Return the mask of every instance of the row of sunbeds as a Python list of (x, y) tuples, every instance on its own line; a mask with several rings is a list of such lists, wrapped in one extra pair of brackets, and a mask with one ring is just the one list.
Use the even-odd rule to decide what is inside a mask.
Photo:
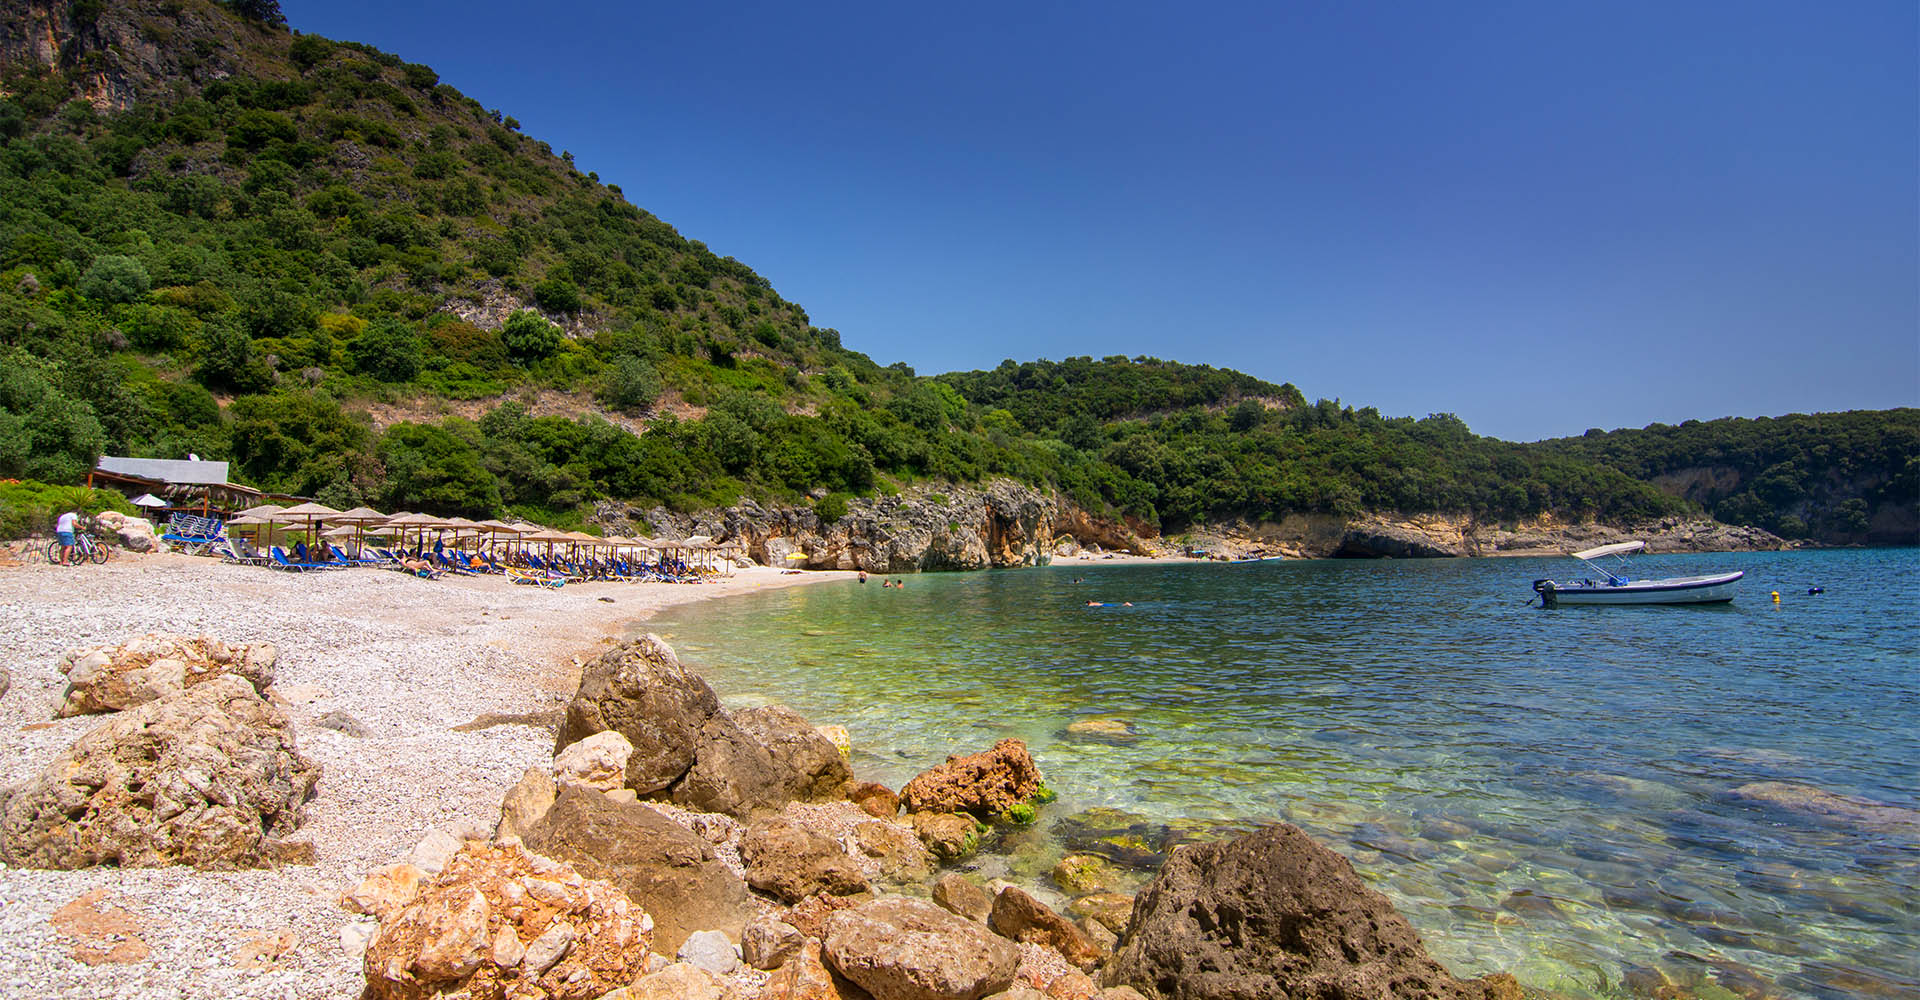
[(702, 582), (709, 577), (680, 563), (645, 565), (619, 558), (573, 560), (520, 553), (501, 559), (487, 552), (472, 554), (457, 550), (411, 550), (365, 547), (357, 557), (332, 544), (310, 548), (299, 542), (291, 551), (281, 546), (270, 546), (264, 554), (242, 554), (226, 541), (214, 547), (214, 552), (229, 560), (291, 572), (317, 571), (361, 567), (385, 568), (435, 579), (445, 574), (468, 575), (503, 574), (515, 583), (550, 588), (594, 580), (626, 582)]

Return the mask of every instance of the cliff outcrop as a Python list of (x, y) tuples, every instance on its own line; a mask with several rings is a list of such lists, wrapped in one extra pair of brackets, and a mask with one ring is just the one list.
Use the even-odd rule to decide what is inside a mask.
[(1368, 514), (1353, 518), (1304, 513), (1273, 522), (1229, 522), (1181, 536), (1186, 547), (1229, 558), (1273, 554), (1290, 558), (1431, 558), (1554, 554), (1625, 540), (1645, 540), (1652, 552), (1731, 551), (1779, 550), (1790, 543), (1759, 528), (1729, 525), (1703, 518), (1668, 517), (1642, 523), (1613, 525), (1590, 521), (1567, 521), (1549, 517), (1510, 523), (1483, 523), (1465, 515), (1412, 515)]
[(176, 79), (201, 84), (239, 73), (274, 75), (270, 69), (278, 60), (263, 57), (263, 50), (283, 54), (290, 38), (286, 31), (249, 21), (211, 3), (120, 2), (100, 4), (71, 3), (67, 0), (23, 0), (0, 8), (0, 70), (51, 69), (64, 74), (76, 93), (102, 112), (126, 110), (142, 99), (168, 94)]
[(596, 519), (624, 528), (643, 519), (664, 536), (683, 538), (704, 535), (719, 541), (744, 541), (752, 558), (762, 564), (815, 569), (861, 570), (878, 574), (986, 569), (1048, 564), (1058, 541), (1145, 553), (1149, 545), (1124, 524), (1089, 515), (1062, 498), (1007, 480), (997, 480), (980, 487), (914, 488), (895, 496), (848, 500), (845, 513), (831, 521), (809, 507), (765, 506), (752, 500), (690, 516), (659, 507), (644, 510), (603, 503)]

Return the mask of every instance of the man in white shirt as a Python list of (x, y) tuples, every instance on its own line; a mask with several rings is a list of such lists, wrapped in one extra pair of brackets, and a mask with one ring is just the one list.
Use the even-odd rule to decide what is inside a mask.
[(75, 544), (75, 532), (77, 525), (78, 514), (73, 510), (61, 514), (56, 520), (55, 529), (61, 549), (60, 565), (71, 565), (71, 558)]

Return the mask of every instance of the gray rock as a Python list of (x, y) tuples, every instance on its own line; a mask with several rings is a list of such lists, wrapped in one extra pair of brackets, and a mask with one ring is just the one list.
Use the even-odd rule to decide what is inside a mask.
[(796, 712), (784, 706), (771, 705), (734, 713), (733, 720), (764, 747), (784, 773), (784, 786), (789, 798), (806, 801), (839, 797), (852, 778), (850, 768), (837, 746)]
[(1020, 958), (1019, 947), (981, 926), (922, 900), (890, 895), (828, 916), (823, 952), (833, 968), (880, 1000), (975, 1000), (1010, 987)]
[(325, 713), (316, 720), (317, 726), (340, 732), (352, 738), (363, 739), (371, 735), (371, 729), (344, 711), (335, 710)]
[(654, 919), (655, 948), (672, 954), (694, 930), (716, 929), (735, 936), (751, 914), (746, 884), (716, 856), (708, 843), (644, 804), (614, 802), (606, 796), (578, 786), (562, 786), (551, 808), (520, 834), (529, 850), (572, 864), (585, 876), (613, 882)]
[(769, 917), (761, 917), (749, 922), (742, 931), (741, 952), (746, 963), (754, 968), (766, 971), (777, 969), (800, 950), (805, 938), (799, 930), (786, 922)]
[(285, 839), (298, 828), (304, 803), (312, 797), (322, 769), (299, 753), (291, 723), (239, 676), (221, 675), (177, 694), (124, 711), (81, 737), (38, 775), (12, 791), (0, 805), (0, 861), (23, 867), (70, 869), (110, 863), (124, 868), (185, 864), (214, 869), (268, 866), (289, 856)]
[(787, 769), (776, 764), (768, 750), (723, 712), (708, 718), (696, 734), (695, 759), (683, 778), (671, 788), (670, 799), (676, 803), (695, 810), (720, 813), (745, 820), (781, 810), (789, 801)]
[(727, 935), (719, 931), (705, 930), (691, 933), (677, 950), (677, 957), (682, 961), (717, 975), (727, 975), (738, 969), (741, 963), (739, 951)]
[(433, 829), (428, 832), (412, 851), (408, 861), (427, 874), (437, 874), (443, 869), (447, 862), (462, 846), (461, 840), (445, 830)]
[(683, 668), (670, 648), (657, 636), (650, 634), (610, 649), (584, 668), (578, 691), (569, 703), (556, 742), (556, 752), (594, 733), (611, 730), (621, 733), (635, 747), (627, 765), (627, 786), (644, 795), (668, 789), (693, 766), (702, 727), (720, 711), (718, 698), (704, 680)]
[(857, 864), (835, 841), (811, 832), (790, 820), (776, 817), (756, 824), (748, 829), (740, 844), (740, 854), (747, 868), (747, 882), (755, 888), (770, 893), (788, 904), (817, 894), (850, 895), (870, 890), (870, 885)]
[(525, 968), (535, 975), (542, 973), (559, 961), (573, 945), (576, 933), (572, 924), (564, 921), (556, 921), (527, 946), (522, 960)]
[(1383, 1000), (1416, 995), (1436, 1000), (1519, 1000), (1518, 983), (1502, 973), (1479, 980), (1458, 980), (1428, 955), (1416, 932), (1382, 895), (1367, 887), (1348, 862), (1294, 826), (1281, 824), (1229, 841), (1185, 847), (1174, 852), (1150, 885), (1137, 897), (1132, 922), (1102, 976), (1105, 986), (1129, 985), (1151, 1000), (1241, 1000), (1248, 997), (1312, 996), (1324, 1000)]

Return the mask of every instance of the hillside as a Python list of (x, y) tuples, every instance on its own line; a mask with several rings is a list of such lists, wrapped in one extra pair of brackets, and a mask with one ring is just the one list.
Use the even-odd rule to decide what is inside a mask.
[(1480, 523), (1635, 521), (1693, 511), (1694, 506), (1578, 449), (1515, 445), (1474, 435), (1456, 417), (1390, 418), (1227, 370), (1141, 357), (1004, 363), (994, 370), (925, 377), (852, 351), (743, 263), (712, 253), (520, 129), (512, 117), (468, 99), (429, 68), (367, 46), (288, 31), (271, 1), (139, 0), (122, 3), (29, 0), (0, 14), (0, 476), (75, 481), (99, 453), (231, 459), (244, 482), (333, 502), (580, 525), (600, 499), (685, 513), (751, 500), (806, 509), (831, 524), (856, 496), (886, 496), (920, 484), (976, 484), (1003, 477), (1061, 493), (1093, 518), (1120, 519), (1151, 534), (1220, 519), (1273, 522), (1291, 514), (1444, 513)]
[(1913, 544), (1920, 539), (1920, 409), (1903, 408), (1749, 419), (1732, 418), (1604, 432), (1592, 429), (1583, 436), (1539, 442), (1539, 449), (1601, 463), (1695, 503), (1723, 522), (1757, 525), (1783, 537), (1808, 539), (1827, 544)]

